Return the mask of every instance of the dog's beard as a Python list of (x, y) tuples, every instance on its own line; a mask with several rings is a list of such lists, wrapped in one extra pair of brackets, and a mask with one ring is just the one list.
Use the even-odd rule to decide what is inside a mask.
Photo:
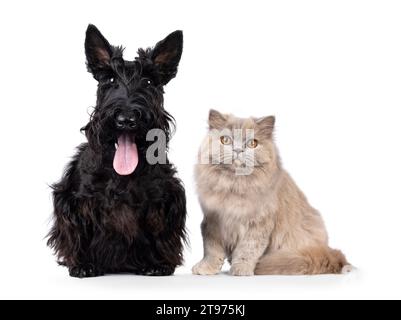
[(138, 149), (133, 137), (128, 134), (124, 133), (118, 137), (118, 141), (116, 145), (116, 148), (113, 163), (113, 167), (116, 172), (120, 175), (129, 175), (133, 173), (137, 167), (139, 160), (138, 153)]

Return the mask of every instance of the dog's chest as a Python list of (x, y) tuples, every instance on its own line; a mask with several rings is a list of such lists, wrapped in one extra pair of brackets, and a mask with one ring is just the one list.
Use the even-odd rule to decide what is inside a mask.
[(138, 233), (139, 227), (139, 217), (135, 209), (131, 206), (123, 203), (116, 204), (112, 207), (104, 209), (103, 208), (102, 221), (106, 228), (126, 236), (134, 237)]
[(119, 234), (130, 239), (134, 238), (149, 231), (153, 234), (157, 234), (163, 230), (165, 223), (163, 219), (163, 195), (161, 187), (155, 188), (154, 184), (150, 183), (145, 179), (141, 179), (141, 184), (138, 179), (125, 179), (125, 181), (113, 180), (100, 181), (96, 186), (96, 197), (91, 200), (91, 211), (96, 212), (97, 220), (111, 232)]

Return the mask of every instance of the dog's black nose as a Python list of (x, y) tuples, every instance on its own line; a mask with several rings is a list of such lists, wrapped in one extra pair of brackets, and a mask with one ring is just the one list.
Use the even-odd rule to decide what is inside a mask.
[(137, 118), (135, 114), (133, 113), (127, 114), (129, 113), (120, 113), (116, 116), (115, 121), (116, 125), (118, 129), (132, 129), (136, 127), (137, 123)]

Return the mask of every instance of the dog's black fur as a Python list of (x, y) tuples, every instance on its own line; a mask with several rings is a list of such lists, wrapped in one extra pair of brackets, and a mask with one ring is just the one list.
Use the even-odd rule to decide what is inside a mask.
[[(164, 131), (168, 141), (170, 137), (171, 128), (174, 124), (173, 119), (163, 108), (163, 88), (176, 74), (182, 51), (183, 38), (181, 30), (174, 32), (160, 42), (152, 49), (139, 49), (137, 58), (133, 61), (125, 61), (122, 57), (123, 48), (111, 46), (95, 26), (89, 25), (86, 33), (85, 48), (88, 69), (98, 82), (97, 103), (89, 122), (83, 129), (89, 142), (78, 147), (78, 152), (68, 166), (61, 181), (53, 185), (54, 211), (54, 223), (49, 234), (48, 244), (55, 250), (60, 264), (67, 266), (72, 277), (89, 277), (98, 276), (108, 273), (129, 273), (145, 275), (171, 275), (183, 261), (182, 252), (186, 237), (185, 229), (186, 207), (185, 193), (181, 181), (175, 177), (176, 171), (170, 163), (150, 165), (145, 158), (147, 147), (152, 143), (145, 140), (148, 130), (156, 128)], [(112, 165), (116, 141), (122, 129), (116, 126), (116, 116), (124, 112), (130, 112), (136, 117), (134, 126), (124, 130), (134, 137), (138, 147), (139, 165), (131, 175), (123, 176), (117, 174)]]

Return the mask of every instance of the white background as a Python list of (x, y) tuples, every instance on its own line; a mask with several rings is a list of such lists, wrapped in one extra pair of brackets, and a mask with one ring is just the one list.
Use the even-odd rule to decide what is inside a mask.
[[(0, 133), (2, 154), (0, 160), (0, 298), (107, 298), (156, 299), (309, 298), (401, 298), (401, 203), (401, 147), (401, 5), (399, 1), (340, 0), (334, 1), (136, 1), (16, 1), (0, 3), (0, 93), (1, 118)], [(44, 239), (48, 230), (52, 207), (49, 185), (58, 180), (75, 147), (86, 139), (78, 130), (87, 123), (89, 107), (94, 105), (96, 83), (86, 71), (83, 44), (87, 23), (95, 23), (112, 44), (126, 46), (125, 58), (133, 59), (139, 46), (151, 46), (176, 29), (184, 30), (184, 51), (178, 75), (166, 88), (165, 106), (177, 118), (178, 130), (172, 141), (170, 156), (186, 186), (188, 198), (188, 227), (191, 245), (185, 253), (186, 262), (174, 278), (148, 278), (132, 276), (109, 276), (95, 279), (79, 280), (68, 277), (66, 268), (58, 267)], [(242, 116), (277, 115), (277, 140), (285, 166), (325, 219), (333, 248), (341, 248), (359, 270), (347, 276), (233, 278), (225, 274), (215, 277), (190, 276), (190, 267), (202, 257), (202, 245), (199, 227), (202, 216), (194, 190), (193, 169), (198, 147), (205, 132), (208, 111), (211, 107)]]

